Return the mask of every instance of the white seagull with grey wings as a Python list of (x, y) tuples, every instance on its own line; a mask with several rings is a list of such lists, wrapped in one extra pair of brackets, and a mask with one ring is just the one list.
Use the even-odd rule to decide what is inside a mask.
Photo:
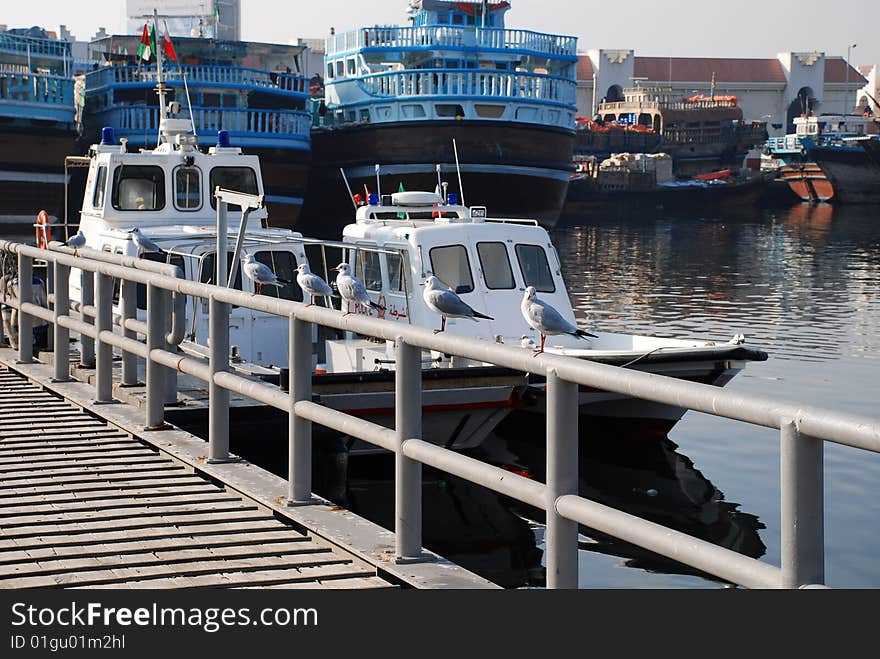
[(256, 261), (253, 254), (248, 254), (244, 261), (243, 268), (245, 275), (255, 282), (255, 295), (261, 294), (262, 285), (268, 285), (280, 287), (291, 282), (278, 278), (272, 270), (264, 264)]
[(494, 318), (476, 311), (461, 299), (455, 292), (444, 286), (436, 276), (431, 276), (426, 279), (423, 298), (427, 306), (433, 311), (441, 316), (441, 328), (434, 330), (435, 334), (445, 331), (446, 318), (468, 318), (476, 322), (479, 319), (494, 320)]
[(297, 268), (297, 273), (296, 280), (302, 290), (310, 296), (309, 304), (307, 306), (314, 305), (314, 297), (335, 297), (333, 290), (321, 277), (311, 272), (308, 264), (302, 263)]
[(151, 239), (142, 233), (138, 226), (129, 231), (132, 240), (138, 250), (139, 255), (146, 253), (164, 253), (164, 251)]
[(567, 320), (552, 306), (538, 298), (536, 288), (530, 285), (525, 291), (521, 305), (522, 316), (530, 326), (541, 334), (541, 347), (535, 350), (535, 355), (544, 352), (546, 336), (566, 334), (581, 338), (597, 338), (596, 335), (586, 332)]
[(74, 249), (74, 256), (78, 256), (78, 249), (86, 245), (86, 238), (81, 229), (67, 240), (67, 246)]
[(371, 300), (365, 286), (362, 281), (355, 276), (351, 274), (351, 265), (347, 263), (340, 263), (335, 269), (338, 273), (336, 280), (337, 289), (346, 306), (346, 315), (351, 314), (350, 304), (353, 303), (372, 308), (384, 310), (385, 308)]

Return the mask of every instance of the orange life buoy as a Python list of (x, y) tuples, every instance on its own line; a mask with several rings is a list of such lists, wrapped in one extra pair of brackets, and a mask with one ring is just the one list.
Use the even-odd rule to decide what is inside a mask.
[(35, 228), (36, 240), (37, 246), (41, 249), (47, 249), (48, 245), (51, 240), (51, 234), (50, 219), (49, 214), (44, 210), (42, 210), (38, 213)]

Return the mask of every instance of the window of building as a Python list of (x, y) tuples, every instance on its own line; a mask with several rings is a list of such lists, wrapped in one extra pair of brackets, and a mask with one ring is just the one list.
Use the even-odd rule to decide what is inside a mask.
[(515, 248), (517, 258), (526, 286), (534, 286), (538, 292), (555, 292), (555, 285), (544, 248), (539, 245), (518, 244)]
[(127, 165), (117, 167), (114, 174), (112, 201), (113, 208), (117, 210), (153, 211), (163, 209), (165, 205), (165, 190), (164, 171), (158, 166), (141, 166)]
[[(248, 194), (259, 194), (256, 173), (251, 167), (214, 167), (210, 173), (210, 196), (212, 208), (216, 208), (216, 199), (213, 191), (218, 187), (225, 189)], [(228, 205), (228, 211), (240, 211), (240, 207), (236, 205)]]
[(430, 257), (433, 274), (441, 280), (444, 284), (457, 293), (466, 293), (474, 291), (474, 285), (466, 249), (461, 245), (450, 245), (430, 249)]
[(202, 207), (201, 194), (201, 173), (199, 169), (195, 167), (182, 167), (175, 168), (174, 175), (174, 196), (175, 206), (178, 210), (187, 211), (192, 211), (197, 210)]
[(512, 270), (505, 243), (500, 242), (485, 242), (477, 244), (477, 250), (484, 278), (489, 289), (515, 289), (515, 284)]
[(106, 165), (101, 165), (98, 169), (94, 190), (92, 204), (94, 208), (103, 208), (105, 196), (107, 173), (108, 169)]

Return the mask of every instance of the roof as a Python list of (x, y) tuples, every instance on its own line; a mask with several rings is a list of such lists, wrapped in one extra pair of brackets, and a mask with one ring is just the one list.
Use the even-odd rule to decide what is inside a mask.
[[(860, 72), (850, 65), (841, 57), (825, 58), (825, 83), (843, 83), (847, 82), (854, 83), (859, 83), (860, 87), (868, 83)], [(847, 69), (849, 69), (849, 73), (847, 77)]]
[(578, 80), (591, 80), (594, 74), (594, 71), (591, 59), (586, 55), (579, 55), (578, 58), (576, 78)]
[(786, 77), (781, 63), (776, 58), (760, 59), (736, 58), (692, 58), (670, 57), (636, 57), (634, 64), (634, 76), (654, 81), (679, 81), (696, 82), (701, 81), (710, 82), (714, 73), (716, 82), (751, 82), (786, 83)]

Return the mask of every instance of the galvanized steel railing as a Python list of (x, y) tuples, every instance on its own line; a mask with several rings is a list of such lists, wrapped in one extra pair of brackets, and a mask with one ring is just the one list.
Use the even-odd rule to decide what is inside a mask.
[[(261, 70), (243, 67), (233, 67), (185, 64), (169, 67), (163, 70), (163, 80), (170, 86), (182, 86), (184, 74), (190, 87), (247, 88), (259, 88), (269, 91), (281, 92), (304, 97), (308, 95), (308, 78), (291, 73)], [(125, 66), (106, 66), (86, 74), (87, 86), (90, 93), (105, 86), (155, 86), (157, 79), (157, 70), (153, 67)]]
[[(209, 383), (209, 457), (212, 462), (229, 461), (229, 391), (289, 413), (289, 457), (288, 496), (289, 505), (311, 504), (311, 429), (314, 422), (396, 453), (395, 546), (399, 562), (424, 560), (421, 550), (421, 465), (429, 465), (546, 511), (546, 556), (548, 588), (578, 587), (578, 523), (603, 532), (739, 585), (756, 588), (796, 588), (824, 584), (823, 444), (827, 441), (880, 453), (880, 420), (853, 415), (546, 353), (533, 358), (531, 350), (442, 334), (425, 329), (247, 293), (186, 280), (112, 260), (122, 257), (105, 255), (104, 262), (0, 240), (0, 250), (18, 255), (20, 301), (29, 299), (33, 259), (45, 259), (54, 269), (54, 310), (10, 299), (5, 303), (19, 309), (19, 337), (29, 336), (33, 317), (54, 323), (56, 378), (68, 379), (68, 334), (71, 330), (95, 341), (97, 400), (111, 401), (113, 347), (146, 360), (146, 428), (164, 428), (164, 409), (169, 371), (180, 371)], [(577, 496), (578, 384), (779, 430), (781, 446), (782, 549), (779, 567), (740, 554)], [(424, 348), (523, 371), (547, 375), (547, 483), (540, 483), (421, 440), (421, 352)], [(312, 402), (312, 324), (395, 341), (396, 423), (394, 431)], [(229, 364), (229, 313), (232, 305), (289, 318), (290, 391), (232, 374)], [(183, 356), (168, 346), (169, 294), (208, 299), (210, 312), (209, 360)], [(94, 323), (73, 318), (68, 310), (67, 287), (71, 267), (94, 277)], [(145, 334), (145, 342), (113, 331), (111, 278), (122, 279), (123, 327)], [(145, 326), (129, 326), (131, 282), (147, 285), (147, 321)], [(19, 360), (29, 363), (33, 358), (31, 342), (19, 341)], [(90, 277), (85, 277), (83, 291), (87, 297)]]

